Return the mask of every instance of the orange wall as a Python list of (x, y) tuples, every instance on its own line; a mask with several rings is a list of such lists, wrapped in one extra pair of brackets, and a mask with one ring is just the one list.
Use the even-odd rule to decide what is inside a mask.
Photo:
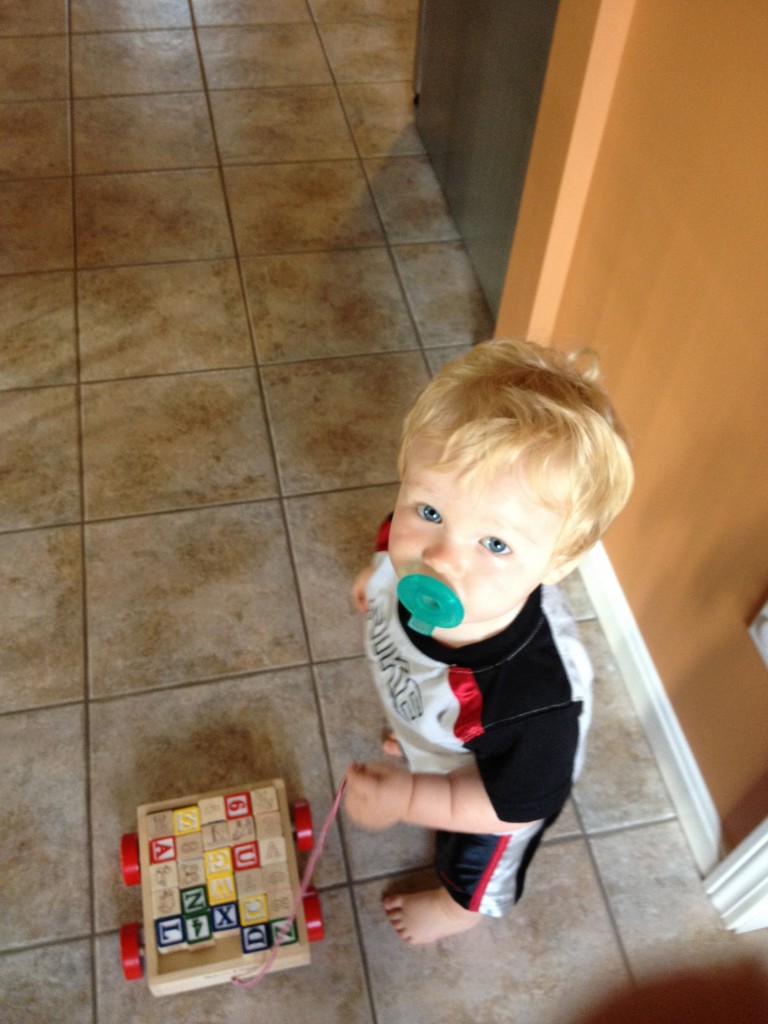
[[(607, 551), (722, 819), (726, 844), (733, 847), (768, 815), (768, 671), (747, 635), (747, 624), (768, 595), (768, 128), (768, 5), (750, 0), (682, 2), (635, 0), (598, 152), (563, 282), (553, 307), (551, 341), (561, 345), (590, 344), (601, 352), (606, 381), (633, 438), (638, 482), (634, 498), (607, 537)], [(515, 273), (527, 259), (516, 238), (496, 335), (537, 331), (531, 320), (531, 288), (521, 290), (513, 281), (531, 280), (542, 263), (534, 247), (523, 277)], [(539, 152), (562, 153), (566, 132), (536, 139)], [(579, 5), (579, 0), (563, 0), (563, 16)], [(538, 191), (533, 183), (528, 197), (535, 206)], [(601, 0), (603, 9), (624, 0)]]

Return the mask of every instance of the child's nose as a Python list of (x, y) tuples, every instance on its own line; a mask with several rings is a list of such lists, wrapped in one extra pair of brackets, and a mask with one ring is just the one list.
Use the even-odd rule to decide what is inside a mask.
[(436, 541), (425, 550), (423, 559), (425, 564), (439, 575), (449, 579), (455, 578), (460, 574), (463, 563), (463, 556), (459, 546), (447, 539), (441, 539), (440, 541)]

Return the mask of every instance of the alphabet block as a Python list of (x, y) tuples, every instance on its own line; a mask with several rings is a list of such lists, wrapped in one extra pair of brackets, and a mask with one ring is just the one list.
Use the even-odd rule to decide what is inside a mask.
[(211, 905), (221, 904), (234, 901), (236, 897), (236, 891), (234, 875), (232, 873), (208, 877), (207, 882), (208, 898)]
[(236, 872), (235, 879), (237, 894), (238, 898), (242, 898), (256, 894), (265, 891), (267, 887), (265, 878), (261, 869), (257, 868), (249, 870)]
[(259, 847), (261, 864), (266, 865), (278, 862), (284, 862), (286, 859), (286, 851), (285, 840), (280, 837), (266, 839)]
[(178, 836), (193, 832), (198, 832), (201, 827), (201, 819), (199, 809), (197, 805), (193, 805), (173, 811), (174, 827), (174, 834)]
[(200, 915), (206, 912), (208, 908), (208, 904), (206, 896), (207, 889), (203, 886), (194, 886), (196, 887), (180, 890), (181, 905), (181, 909), (184, 916)]
[(201, 858), (196, 860), (182, 861), (177, 862), (178, 885), (182, 888), (204, 885), (206, 880), (203, 860)]
[(196, 860), (203, 857), (203, 844), (201, 832), (197, 831), (177, 836), (176, 841), (177, 856), (179, 861)]
[(149, 875), (150, 887), (153, 891), (161, 889), (178, 887), (179, 883), (178, 876), (177, 863), (173, 861), (150, 865)]
[(149, 844), (150, 860), (153, 864), (176, 860), (176, 852), (175, 839), (172, 835), (164, 838), (153, 839)]
[(270, 927), (266, 924), (259, 924), (242, 929), (241, 934), (242, 949), (245, 954), (260, 952), (264, 951), (270, 948), (272, 943), (272, 937)]
[(279, 941), (280, 947), (295, 944), (298, 940), (298, 935), (295, 920), (286, 932), (285, 927), (287, 920), (275, 920), (270, 923), (273, 943)]
[(268, 893), (268, 899), (269, 915), (270, 919), (283, 919), (289, 917), (294, 904), (294, 895), (291, 889), (284, 889)]
[(168, 836), (173, 835), (174, 831), (173, 826), (173, 811), (162, 811), (147, 815), (146, 820), (147, 835), (149, 839), (162, 838)]
[(229, 829), (230, 841), (233, 845), (243, 843), (254, 841), (256, 838), (256, 829), (253, 817), (249, 816), (238, 819), (234, 819), (229, 822)]
[(157, 919), (176, 916), (181, 912), (180, 899), (178, 887), (153, 890), (152, 895), (153, 918)]
[(273, 786), (265, 786), (251, 791), (251, 797), (253, 813), (255, 815), (271, 811), (277, 810), (279, 806), (276, 790)]
[(211, 921), (213, 932), (216, 934), (238, 930), (239, 924), (237, 906), (235, 902), (231, 903), (222, 904), (211, 907)]
[(211, 877), (222, 874), (229, 873), (233, 870), (231, 849), (227, 846), (211, 850), (205, 851), (204, 860), (206, 876)]
[(267, 921), (269, 917), (269, 912), (266, 893), (262, 893), (239, 900), (238, 909), (241, 923), (244, 927), (250, 925)]
[(224, 799), (222, 795), (200, 798), (198, 805), (200, 811), (201, 823), (206, 824), (218, 821), (224, 821), (226, 817), (225, 812)]
[(161, 949), (166, 949), (180, 944), (185, 942), (185, 935), (183, 918), (179, 916), (172, 917), (155, 921), (155, 929), (157, 945)]
[(256, 828), (257, 838), (260, 840), (282, 836), (283, 832), (281, 816), (278, 810), (257, 815), (256, 821)]
[(258, 844), (255, 841), (238, 845), (232, 846), (232, 860), (235, 872), (242, 871), (258, 868), (260, 864)]

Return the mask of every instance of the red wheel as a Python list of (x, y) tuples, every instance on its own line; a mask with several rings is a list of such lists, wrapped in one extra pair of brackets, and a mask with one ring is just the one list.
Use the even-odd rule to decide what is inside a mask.
[(307, 852), (313, 849), (314, 843), (314, 835), (311, 811), (308, 801), (301, 799), (293, 803), (293, 811), (294, 827), (297, 849), (301, 852)]
[(120, 948), (123, 973), (126, 980), (137, 980), (143, 977), (143, 969), (140, 939), (140, 926), (137, 922), (122, 926), (120, 930)]
[(141, 878), (140, 868), (138, 835), (134, 833), (129, 833), (122, 836), (120, 851), (121, 870), (124, 882), (128, 887), (140, 884)]
[(310, 888), (304, 897), (303, 902), (303, 906), (309, 942), (315, 942), (323, 940), (325, 936), (323, 919), (321, 906), (318, 894), (316, 889)]

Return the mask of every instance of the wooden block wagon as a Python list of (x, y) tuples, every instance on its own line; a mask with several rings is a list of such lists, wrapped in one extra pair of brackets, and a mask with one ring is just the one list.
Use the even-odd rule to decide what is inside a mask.
[(138, 832), (124, 835), (121, 844), (121, 867), (125, 884), (142, 886), (143, 924), (124, 925), (119, 935), (124, 976), (130, 981), (145, 976), (151, 993), (165, 995), (227, 982), (257, 973), (277, 944), (270, 972), (310, 963), (309, 943), (323, 938), (323, 922), (317, 893), (311, 889), (299, 903), (296, 919), (287, 932), (286, 925), (301, 885), (295, 852), (311, 850), (314, 840), (310, 808), (306, 801), (296, 800), (289, 809), (283, 780), (275, 779), (138, 807)]

